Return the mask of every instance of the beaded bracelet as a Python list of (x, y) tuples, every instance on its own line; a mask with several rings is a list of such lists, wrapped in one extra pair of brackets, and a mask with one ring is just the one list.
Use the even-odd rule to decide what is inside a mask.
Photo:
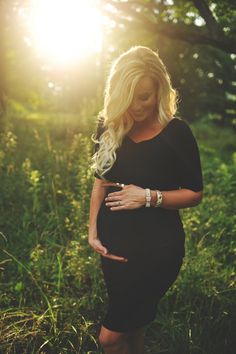
[(151, 206), (150, 201), (151, 203), (151, 192), (149, 188), (145, 188), (146, 198), (146, 202), (145, 207), (150, 207)]
[(161, 191), (157, 190), (156, 189), (157, 196), (157, 200), (154, 206), (155, 207), (159, 207), (162, 203), (163, 196)]

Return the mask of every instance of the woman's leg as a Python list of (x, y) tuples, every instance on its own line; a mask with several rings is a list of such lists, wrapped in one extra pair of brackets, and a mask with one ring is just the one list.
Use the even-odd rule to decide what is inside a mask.
[(147, 328), (144, 327), (140, 328), (131, 332), (128, 339), (130, 347), (130, 354), (144, 354), (144, 340), (146, 329)]
[[(129, 333), (122, 333), (108, 330), (108, 329), (102, 326), (101, 327), (101, 328), (99, 336), (99, 341), (104, 350), (105, 354), (131, 354), (129, 342), (128, 341)], [(138, 354), (138, 352), (134, 353)]]

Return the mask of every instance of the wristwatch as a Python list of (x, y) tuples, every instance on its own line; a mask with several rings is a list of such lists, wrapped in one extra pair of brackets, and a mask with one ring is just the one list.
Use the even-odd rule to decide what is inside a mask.
[(149, 188), (145, 188), (146, 198), (146, 202), (145, 207), (150, 207), (151, 206), (150, 201), (151, 203), (151, 192)]

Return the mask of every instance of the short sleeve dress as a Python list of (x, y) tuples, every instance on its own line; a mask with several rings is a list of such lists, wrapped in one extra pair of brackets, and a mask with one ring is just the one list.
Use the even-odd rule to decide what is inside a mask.
[[(102, 243), (111, 253), (128, 258), (128, 262), (124, 263), (101, 256), (101, 268), (103, 273), (109, 301), (107, 311), (102, 323), (104, 327), (113, 331), (122, 332), (130, 331), (146, 325), (155, 319), (158, 302), (174, 282), (178, 276), (185, 254), (185, 234), (178, 209), (150, 208), (143, 206), (137, 209), (113, 211), (105, 204), (105, 197), (101, 204), (97, 217), (97, 233)], [(185, 188), (195, 191), (203, 191), (203, 183), (200, 156), (197, 143), (190, 127), (184, 120), (174, 117), (162, 130), (159, 134), (147, 140), (135, 142), (125, 135), (121, 146), (116, 150), (116, 160), (112, 167), (104, 176), (108, 181), (135, 185), (153, 190), (158, 189), (162, 191), (174, 190)], [(104, 130), (103, 124), (100, 122), (97, 127), (96, 135), (98, 139)], [(120, 188), (110, 186), (106, 194), (120, 190)], [(99, 142), (94, 147), (94, 152), (99, 148)], [(101, 178), (95, 171), (94, 177)]]

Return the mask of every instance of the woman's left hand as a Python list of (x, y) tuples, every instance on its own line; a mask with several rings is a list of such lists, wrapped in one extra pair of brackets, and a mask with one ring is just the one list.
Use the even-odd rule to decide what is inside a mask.
[(105, 185), (103, 186), (115, 186), (120, 188), (122, 187), (122, 190), (115, 192), (109, 193), (107, 197), (105, 199), (107, 208), (108, 207), (110, 207), (110, 210), (114, 211), (118, 210), (131, 209), (135, 209), (139, 208), (144, 205), (145, 205), (146, 202), (145, 189), (135, 185), (131, 184), (122, 186), (123, 185), (117, 185), (116, 183), (112, 182), (108, 182), (103, 184)]

